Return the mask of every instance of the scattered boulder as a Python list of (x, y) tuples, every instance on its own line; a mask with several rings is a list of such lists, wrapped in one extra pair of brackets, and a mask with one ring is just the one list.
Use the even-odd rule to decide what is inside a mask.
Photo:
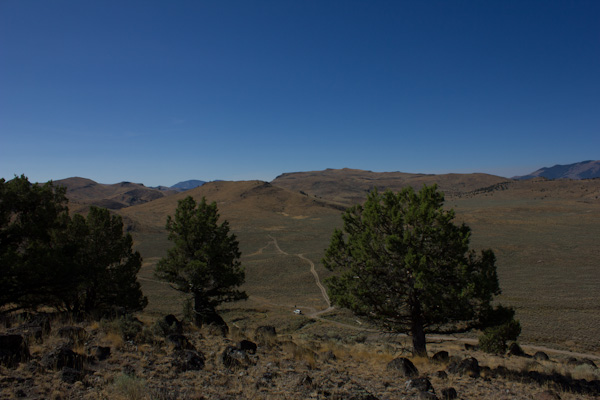
[(79, 344), (84, 343), (88, 336), (84, 328), (76, 326), (65, 326), (58, 329), (58, 334), (60, 337), (68, 339), (71, 343), (75, 344)]
[(195, 348), (187, 338), (185, 335), (179, 334), (172, 334), (167, 336), (167, 340), (174, 345), (174, 349), (177, 351), (182, 350), (196, 350)]
[(111, 353), (111, 349), (110, 347), (100, 346), (96, 346), (91, 349), (90, 353), (92, 357), (99, 361), (103, 361), (107, 359), (109, 357)]
[(177, 352), (175, 359), (173, 364), (175, 365), (179, 372), (191, 371), (195, 371), (202, 370), (205, 365), (205, 359), (204, 355), (200, 352), (193, 350), (183, 350)]
[(224, 337), (229, 333), (229, 329), (227, 324), (220, 315), (216, 312), (210, 312), (202, 315), (201, 320), (201, 326), (207, 327), (207, 330), (210, 334), (223, 336)]
[(435, 393), (429, 392), (419, 392), (418, 397), (419, 400), (438, 400), (437, 395), (436, 397)]
[(388, 363), (386, 369), (391, 370), (400, 371), (401, 374), (406, 377), (413, 377), (419, 375), (419, 371), (411, 361), (406, 358), (400, 357), (395, 359)]
[(12, 334), (8, 334), (6, 335), (0, 335), (0, 365), (12, 368), (16, 367), (19, 363), (27, 361), (30, 357), (29, 348), (22, 335)]
[(466, 343), (464, 345), (465, 350), (477, 351), (480, 348), (476, 345), (474, 345)]
[(516, 342), (514, 342), (509, 346), (508, 353), (506, 353), (510, 356), (516, 356), (523, 357), (528, 356)]
[(243, 340), (238, 343), (238, 349), (244, 351), (249, 354), (255, 354), (257, 350), (257, 344), (251, 341), (247, 340)]
[(61, 371), (61, 372), (60, 376), (62, 381), (70, 384), (74, 384), (75, 382), (80, 381), (84, 378), (85, 375), (83, 371), (72, 368), (66, 367), (64, 367)]
[(85, 357), (72, 351), (69, 346), (64, 344), (57, 347), (42, 357), (41, 366), (46, 369), (59, 370), (66, 367), (78, 370), (83, 370), (84, 363), (87, 359)]
[(533, 356), (534, 359), (540, 361), (547, 361), (549, 360), (549, 356), (544, 352), (540, 351), (537, 351)]
[(17, 334), (23, 336), (27, 343), (31, 343), (32, 340), (39, 344), (43, 343), (43, 336), (49, 334), (51, 330), (50, 319), (49, 315), (44, 313), (27, 316), (29, 320), (17, 327), (9, 329), (6, 333), (13, 334)]
[(441, 390), (441, 399), (446, 400), (450, 400), (457, 399), (458, 397), (457, 390), (452, 387), (448, 388), (445, 388)]
[(428, 392), (435, 393), (434, 389), (429, 379), (422, 377), (418, 378), (415, 378), (411, 379), (406, 382), (406, 389), (411, 390), (416, 390), (420, 392)]
[(434, 373), (433, 376), (443, 380), (447, 379), (448, 377), (447, 373), (444, 371), (441, 370)]
[(432, 356), (432, 361), (436, 362), (437, 363), (445, 363), (449, 362), (449, 353), (446, 351), (439, 351)]
[(178, 334), (182, 334), (183, 332), (183, 326), (182, 322), (177, 319), (173, 314), (167, 314), (163, 319), (164, 322), (171, 331)]
[(480, 367), (480, 376), (485, 380), (489, 380), (495, 376), (495, 374), (493, 370), (489, 367), (487, 366), (484, 366)]
[(223, 352), (220, 356), (220, 361), (226, 368), (234, 370), (237, 369), (244, 369), (248, 367), (251, 363), (249, 358), (245, 351), (244, 351), (232, 346), (227, 346)]
[(472, 377), (479, 377), (480, 373), (480, 368), (477, 359), (471, 357), (458, 362), (460, 363), (453, 362), (448, 366), (447, 371), (450, 373), (455, 374), (466, 375)]

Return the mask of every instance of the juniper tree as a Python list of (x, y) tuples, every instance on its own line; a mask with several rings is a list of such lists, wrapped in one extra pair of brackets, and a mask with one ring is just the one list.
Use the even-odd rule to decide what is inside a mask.
[(491, 302), (500, 292), (495, 263), (495, 256), (492, 250), (483, 250), (479, 255), (469, 248), (471, 229), (464, 224), (454, 224), (455, 211), (443, 209), (444, 195), (434, 186), (424, 186), (417, 194), (410, 186), (396, 194), (387, 190), (382, 196), (376, 189), (370, 193), (364, 205), (355, 205), (343, 214), (343, 230), (335, 230), (323, 261), (325, 267), (338, 273), (327, 280), (329, 296), (334, 304), (352, 310), (355, 314), (366, 318), (388, 332), (409, 333), (412, 337), (414, 355), (426, 355), (426, 333), (444, 333), (457, 332), (499, 323), (498, 318), (513, 318), (513, 311), (503, 308), (493, 309)]
[(219, 224), (219, 216), (216, 202), (208, 204), (204, 196), (198, 204), (193, 197), (189, 196), (179, 201), (174, 218), (168, 217), (166, 227), (169, 233), (169, 239), (175, 244), (168, 252), (167, 256), (160, 260), (155, 271), (156, 277), (171, 283), (174, 288), (182, 292), (191, 294), (193, 301), (194, 317), (196, 325), (200, 326), (206, 321), (213, 319), (216, 314), (216, 308), (220, 303), (247, 299), (246, 293), (237, 289), (245, 280), (244, 270), (239, 260), (241, 254), (238, 248), (238, 242), (235, 235), (229, 233), (229, 224), (226, 220)]
[(97, 316), (102, 316), (110, 314), (117, 310), (121, 312), (129, 313), (142, 310), (147, 304), (147, 299), (143, 294), (137, 276), (142, 264), (142, 259), (140, 253), (133, 250), (133, 241), (130, 234), (124, 233), (122, 218), (117, 215), (111, 215), (109, 210), (92, 206), (86, 218), (78, 214), (74, 215), (69, 225), (67, 242), (73, 247), (68, 259), (72, 264), (71, 269), (77, 282), (70, 289), (69, 294), (65, 293), (64, 300), (69, 309), (78, 314)]

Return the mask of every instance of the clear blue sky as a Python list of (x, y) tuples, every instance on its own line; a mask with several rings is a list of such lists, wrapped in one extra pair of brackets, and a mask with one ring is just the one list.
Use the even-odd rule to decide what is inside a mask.
[(528, 173), (540, 167), (600, 158), (600, 1), (499, 0), (495, 1), (369, 1), (285, 0), (139, 1), (117, 0), (87, 1), (0, 0), (0, 178), (23, 174), (38, 182), (80, 175), (106, 184), (132, 180), (150, 186), (171, 185), (186, 179), (271, 180), (281, 173), (346, 167), (372, 170), (432, 173), (483, 172), (506, 176)]

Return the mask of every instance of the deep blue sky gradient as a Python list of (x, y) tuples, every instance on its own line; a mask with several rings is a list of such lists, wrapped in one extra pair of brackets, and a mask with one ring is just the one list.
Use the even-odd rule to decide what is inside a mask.
[(158, 1), (0, 0), (0, 178), (23, 173), (35, 182), (81, 175), (105, 184), (131, 180), (151, 186), (170, 185), (186, 179), (214, 180), (273, 179), (280, 173), (346, 167), (372, 170), (422, 173), (485, 172), (505, 176), (521, 175), (543, 167), (600, 158), (600, 1), (384, 1), (322, 0)]

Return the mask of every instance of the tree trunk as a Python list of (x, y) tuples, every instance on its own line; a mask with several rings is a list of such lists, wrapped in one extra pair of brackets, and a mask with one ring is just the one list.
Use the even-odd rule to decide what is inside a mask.
[(417, 321), (413, 321), (411, 329), (411, 333), (413, 344), (413, 356), (418, 357), (427, 357), (426, 338), (422, 322), (420, 319)]
[(413, 344), (413, 356), (418, 357), (427, 357), (426, 342), (424, 327), (424, 318), (422, 314), (421, 306), (417, 296), (413, 295), (411, 303), (411, 314), (412, 318), (411, 333)]
[(206, 313), (206, 307), (205, 300), (201, 293), (195, 292), (194, 295), (194, 322), (197, 327), (201, 328), (203, 324), (204, 316)]

